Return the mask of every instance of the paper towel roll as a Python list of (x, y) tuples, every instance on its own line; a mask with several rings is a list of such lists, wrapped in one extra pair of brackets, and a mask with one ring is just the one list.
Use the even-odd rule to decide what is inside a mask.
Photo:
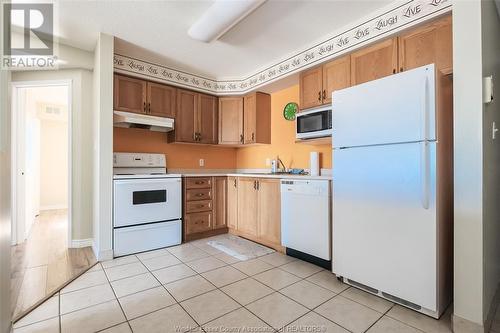
[(319, 176), (319, 153), (317, 152), (311, 152), (310, 155), (310, 175), (313, 176)]

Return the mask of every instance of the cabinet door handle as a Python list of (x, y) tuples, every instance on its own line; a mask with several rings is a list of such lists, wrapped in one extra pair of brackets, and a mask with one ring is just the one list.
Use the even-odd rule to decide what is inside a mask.
[(197, 197), (201, 197), (205, 195), (202, 193), (197, 193), (196, 195)]
[(197, 141), (197, 133), (195, 133), (197, 132), (193, 133), (193, 141)]
[(394, 75), (396, 73), (396, 69), (394, 67), (393, 72)]
[(202, 137), (201, 133), (198, 133), (198, 141), (201, 141)]
[(198, 185), (204, 184), (204, 181), (195, 181), (195, 184)]
[(252, 136), (251, 137), (253, 142), (255, 139), (255, 133), (252, 132)]
[(256, 182), (254, 179), (254, 190), (258, 189), (257, 188)]
[(148, 113), (151, 114), (151, 104), (152, 103), (148, 102)]
[(319, 91), (318, 94), (318, 101), (321, 101), (321, 91)]
[(402, 66), (401, 68), (400, 66), (400, 72), (403, 72), (404, 71)]
[(257, 180), (256, 182), (257, 186), (257, 190), (261, 189), (260, 188), (260, 181)]
[(147, 113), (146, 101), (145, 103), (144, 101), (143, 105), (144, 113)]
[(237, 180), (235, 177), (234, 182), (234, 186), (236, 189), (237, 185)]
[(322, 97), (324, 101), (326, 98), (326, 90), (323, 90), (323, 96)]
[(244, 137), (243, 134), (240, 134), (240, 141), (243, 145), (244, 141)]

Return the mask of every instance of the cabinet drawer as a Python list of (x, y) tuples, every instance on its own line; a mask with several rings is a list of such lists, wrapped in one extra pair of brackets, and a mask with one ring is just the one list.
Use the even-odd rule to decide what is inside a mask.
[(186, 178), (186, 188), (188, 189), (207, 188), (211, 188), (212, 184), (212, 180), (211, 177), (196, 177), (194, 178)]
[(210, 200), (202, 200), (198, 201), (194, 201), (186, 202), (186, 213), (193, 213), (198, 212), (211, 211), (212, 209), (212, 201)]
[(212, 190), (210, 189), (190, 189), (186, 190), (186, 200), (189, 201), (208, 200), (212, 199)]
[(186, 224), (186, 234), (190, 234), (195, 233), (206, 231), (212, 229), (212, 212), (203, 212), (201, 213), (196, 213), (186, 214), (185, 222)]

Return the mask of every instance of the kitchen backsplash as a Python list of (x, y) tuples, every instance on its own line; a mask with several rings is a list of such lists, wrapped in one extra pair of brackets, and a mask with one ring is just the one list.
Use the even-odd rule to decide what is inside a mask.
[[(221, 146), (212, 146), (168, 143), (165, 133), (129, 128), (114, 128), (114, 152), (123, 152), (165, 153), (167, 157), (167, 168), (172, 169), (198, 169), (202, 170), (213, 169), (267, 169), (271, 166), (266, 164), (266, 159), (275, 159), (278, 155), (288, 168), (299, 168), (308, 169), (310, 152), (317, 150), (320, 154), (320, 168), (331, 168), (331, 144), (317, 146), (300, 143), (295, 143), (295, 122), (283, 119), (283, 107), (290, 102), (299, 102), (299, 86), (295, 85), (271, 95), (271, 144), (239, 148), (228, 148)], [(204, 160), (204, 166), (200, 168), (200, 159)]]

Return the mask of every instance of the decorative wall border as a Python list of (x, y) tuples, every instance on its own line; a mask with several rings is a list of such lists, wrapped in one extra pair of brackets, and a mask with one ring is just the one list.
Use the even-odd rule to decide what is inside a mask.
[(205, 77), (175, 69), (119, 54), (114, 54), (114, 68), (116, 72), (132, 75), (217, 95), (243, 94), (281, 78), (292, 74), (321, 62), (340, 56), (364, 45), (389, 36), (401, 30), (450, 11), (452, 6), (452, 0), (411, 0), (392, 4), (392, 8), (388, 8), (380, 14), (363, 22), (334, 35), (326, 40), (262, 70), (244, 79), (230, 80), (219, 80)]

